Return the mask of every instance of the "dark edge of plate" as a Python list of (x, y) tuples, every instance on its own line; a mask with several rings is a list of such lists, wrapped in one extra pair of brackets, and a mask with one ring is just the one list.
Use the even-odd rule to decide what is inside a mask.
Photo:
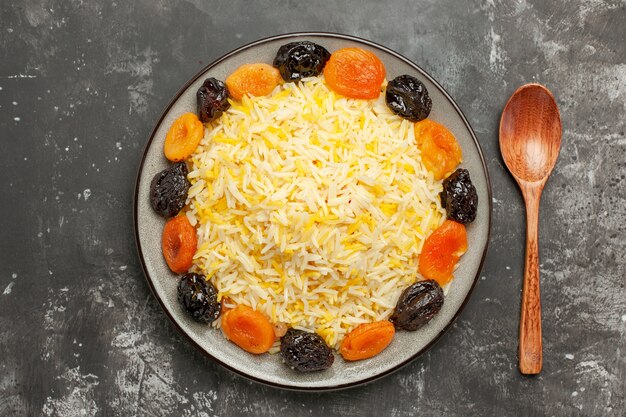
[[(426, 352), (436, 344), (456, 320), (468, 302), (478, 281), (486, 256), (491, 235), (492, 219), (492, 188), (489, 174), (482, 150), (474, 131), (462, 111), (446, 90), (432, 77), (419, 66), (400, 54), (380, 44), (354, 36), (329, 32), (294, 32), (267, 37), (244, 45), (222, 56), (203, 68), (180, 89), (165, 108), (153, 129), (143, 151), (140, 164), (137, 171), (133, 202), (133, 220), (135, 232), (136, 248), (141, 262), (142, 270), (152, 292), (169, 319), (176, 329), (185, 339), (206, 356), (229, 370), (250, 380), (272, 387), (296, 391), (319, 392), (337, 390), (355, 387), (372, 382), (395, 372)], [(184, 332), (175, 320), (170, 314), (161, 298), (157, 293), (147, 270), (140, 243), (137, 216), (139, 192), (139, 185), (147, 152), (161, 123), (172, 106), (189, 86), (202, 76), (207, 71), (222, 61), (254, 46), (279, 39), (312, 36), (344, 39), (364, 44), (384, 51), (408, 64), (434, 84), (450, 102), (459, 114), (470, 133), (478, 151), (487, 183), (489, 213), (487, 238), (478, 270), (473, 283), (461, 305), (450, 321), (430, 343), (411, 357), (399, 364), (379, 374), (362, 380), (340, 385), (321, 387), (297, 387), (270, 382), (249, 375), (224, 363), (206, 351)]]

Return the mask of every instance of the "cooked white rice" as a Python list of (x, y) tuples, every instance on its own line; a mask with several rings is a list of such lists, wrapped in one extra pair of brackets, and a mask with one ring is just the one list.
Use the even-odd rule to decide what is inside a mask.
[(438, 197), (442, 185), (422, 165), (413, 134), (413, 124), (390, 112), (382, 96), (377, 100), (353, 100), (338, 96), (328, 88), (322, 78), (312, 78), (298, 84), (288, 83), (277, 87), (269, 97), (244, 97), (207, 128), (204, 138), (191, 158), (190, 182), (187, 215), (192, 225), (197, 225), (198, 249), (194, 259), (195, 267), (212, 280), (219, 292), (220, 299), (227, 297), (235, 304), (244, 304), (264, 313), (274, 322), (283, 322), (295, 328), (317, 332), (332, 346), (338, 348), (344, 336), (358, 324), (386, 319), (390, 316), (402, 290), (418, 279), (417, 260), (425, 237), (442, 222), (445, 216)]

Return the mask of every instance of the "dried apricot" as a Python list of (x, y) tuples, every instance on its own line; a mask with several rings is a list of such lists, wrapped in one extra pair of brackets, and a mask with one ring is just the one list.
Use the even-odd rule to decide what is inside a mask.
[(258, 312), (247, 306), (239, 304), (236, 308), (226, 311), (222, 317), (221, 327), (226, 337), (238, 346), (250, 353), (259, 354), (266, 352), (270, 349), (275, 340), (275, 336), (274, 329), (266, 316), (260, 312)]
[(392, 342), (395, 332), (394, 324), (386, 320), (370, 323), (365, 323), (358, 326), (346, 335), (341, 345), (340, 352), (345, 360), (353, 361), (371, 358), (384, 350)]
[(165, 224), (162, 236), (162, 252), (167, 264), (172, 271), (178, 274), (185, 273), (192, 266), (193, 258), (197, 248), (197, 239), (195, 230), (185, 215), (181, 215), (171, 219)]
[(164, 145), (164, 153), (167, 159), (176, 162), (182, 161), (195, 151), (201, 140), (204, 134), (204, 126), (195, 113), (185, 113), (175, 120), (167, 133)]
[(333, 52), (324, 69), (324, 76), (329, 87), (336, 92), (346, 97), (358, 99), (373, 99), (378, 97), (381, 91), (381, 87), (386, 75), (384, 64), (373, 52), (359, 48), (344, 48)]
[(226, 78), (225, 82), (231, 97), (240, 101), (245, 94), (253, 96), (265, 96), (272, 92), (273, 89), (281, 83), (282, 79), (279, 70), (267, 64), (260, 63), (254, 64), (244, 64), (238, 68)]
[(464, 225), (451, 220), (446, 220), (443, 224), (436, 229), (425, 241), (419, 257), (419, 271), (425, 278), (436, 280), (442, 287), (453, 279), (453, 272), (458, 261), (462, 255), (467, 249), (467, 244), (466, 229)]
[(452, 172), (455, 168), (462, 160), (462, 151), (453, 134), (443, 125), (428, 119), (426, 119), (414, 124), (414, 133), (417, 145), (421, 152), (422, 161), (427, 169), (433, 173), (435, 179), (439, 180), (445, 177), (448, 173)]

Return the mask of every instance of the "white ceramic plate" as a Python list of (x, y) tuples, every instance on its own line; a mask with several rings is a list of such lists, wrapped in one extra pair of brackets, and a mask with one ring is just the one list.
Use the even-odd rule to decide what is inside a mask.
[[(345, 35), (325, 33), (297, 33), (276, 36), (243, 46), (210, 64), (184, 85), (172, 100), (157, 123), (147, 143), (138, 172), (135, 192), (134, 219), (139, 256), (148, 282), (155, 296), (174, 325), (198, 349), (227, 368), (256, 381), (284, 388), (308, 390), (322, 390), (343, 388), (370, 381), (390, 373), (411, 361), (431, 347), (450, 326), (467, 301), (476, 282), (486, 253), (491, 223), (491, 189), (486, 165), (476, 137), (465, 117), (452, 99), (435, 80), (415, 64), (393, 51), (369, 41)], [(462, 167), (469, 170), (479, 198), (477, 219), (467, 227), (469, 248), (461, 260), (441, 311), (429, 324), (414, 332), (398, 331), (390, 346), (375, 358), (356, 362), (346, 362), (338, 355), (331, 369), (315, 373), (301, 373), (292, 370), (282, 363), (280, 355), (265, 354), (258, 356), (247, 353), (225, 339), (220, 332), (190, 319), (180, 306), (176, 296), (177, 278), (168, 268), (162, 256), (160, 244), (164, 219), (152, 210), (149, 201), (149, 188), (152, 177), (168, 165), (163, 153), (163, 143), (170, 125), (182, 112), (196, 112), (196, 92), (206, 78), (211, 76), (222, 80), (241, 64), (261, 62), (271, 64), (278, 48), (284, 44), (301, 40), (310, 40), (323, 46), (331, 52), (344, 47), (359, 47), (373, 51), (384, 62), (389, 80), (399, 75), (408, 74), (415, 76), (426, 85), (433, 102), (430, 118), (444, 124), (456, 137), (463, 151)]]

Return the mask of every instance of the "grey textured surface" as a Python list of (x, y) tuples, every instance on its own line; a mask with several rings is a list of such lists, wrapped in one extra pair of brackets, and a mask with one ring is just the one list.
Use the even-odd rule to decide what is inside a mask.
[[(0, 4), (0, 196), (0, 265), (0, 415), (80, 416), (139, 415), (260, 416), (264, 415), (391, 416), (523, 415), (528, 416), (621, 416), (625, 414), (626, 268), (626, 106), (626, 7), (623, 1), (520, 1), (337, 2), (307, 1), (229, 2), (148, 0), (133, 2), (30, 0)], [(286, 392), (251, 383), (232, 374), (198, 353), (173, 330), (144, 281), (135, 251), (131, 216), (133, 182), (142, 148), (156, 119), (181, 84), (207, 63), (244, 43), (272, 34), (303, 30), (327, 30), (362, 36), (397, 50), (426, 69), (453, 95), (473, 125), (486, 153), (494, 188), (494, 227), (489, 255), (475, 294), (453, 328), (430, 352), (393, 375), (363, 387), (333, 393), (315, 394)], [(516, 370), (517, 327), (523, 258), (523, 208), (520, 194), (504, 169), (497, 146), (497, 128), (500, 111), (514, 88), (531, 80), (547, 84), (559, 101), (564, 127), (563, 146), (556, 169), (544, 192), (540, 229), (544, 336), (544, 371), (538, 378), (521, 377)]]

